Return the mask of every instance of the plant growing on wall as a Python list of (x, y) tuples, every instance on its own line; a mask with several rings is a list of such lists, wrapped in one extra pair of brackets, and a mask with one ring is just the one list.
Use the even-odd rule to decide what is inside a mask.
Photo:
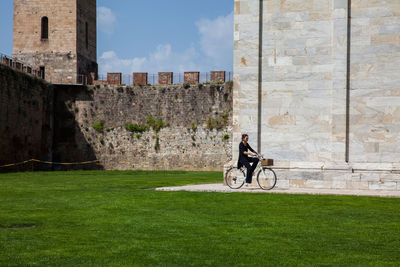
[(206, 120), (206, 125), (207, 129), (212, 130), (214, 129), (219, 130), (223, 129), (225, 125), (224, 120), (221, 118), (217, 118), (209, 117), (207, 121)]
[(104, 129), (104, 122), (105, 121), (102, 120), (98, 121), (94, 123), (93, 123), (92, 127), (98, 132), (102, 132)]
[(154, 147), (156, 151), (159, 151), (160, 147), (159, 138), (159, 136), (156, 136), (156, 140), (155, 145)]
[(226, 141), (230, 138), (229, 133), (228, 135), (227, 133), (223, 135), (222, 138), (223, 141)]
[(207, 129), (211, 130), (216, 129), (216, 130), (220, 130), (227, 126), (228, 125), (229, 117), (229, 111), (225, 110), (221, 116), (219, 117), (209, 117), (207, 121), (206, 120), (206, 125)]
[(191, 127), (191, 129), (194, 131), (192, 132), (196, 132), (198, 127), (198, 124), (194, 122), (192, 122)]
[(166, 125), (161, 118), (155, 119), (151, 116), (149, 116), (147, 121), (148, 125), (152, 127), (155, 132), (157, 133), (163, 128), (167, 127), (167, 123)]
[(156, 142), (154, 147), (157, 152), (160, 149), (159, 138), (158, 134), (161, 129), (167, 127), (167, 124), (163, 122), (164, 121), (160, 118), (158, 118), (156, 119), (151, 116), (149, 116), (147, 120), (148, 125), (152, 127), (156, 134)]
[(126, 123), (125, 125), (125, 129), (128, 131), (135, 133), (142, 133), (148, 131), (149, 131), (149, 127), (148, 126), (138, 125), (139, 124)]
[(229, 118), (229, 111), (225, 110), (221, 116), (222, 120), (223, 119), (225, 126), (227, 125)]

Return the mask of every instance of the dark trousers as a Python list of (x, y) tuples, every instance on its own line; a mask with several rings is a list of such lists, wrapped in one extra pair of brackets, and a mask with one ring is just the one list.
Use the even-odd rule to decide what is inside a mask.
[[(240, 162), (246, 167), (247, 171), (246, 179), (246, 183), (251, 183), (252, 181), (252, 176), (255, 169), (256, 168), (259, 161), (259, 159), (257, 158), (249, 158)], [(254, 164), (250, 165), (251, 161)]]

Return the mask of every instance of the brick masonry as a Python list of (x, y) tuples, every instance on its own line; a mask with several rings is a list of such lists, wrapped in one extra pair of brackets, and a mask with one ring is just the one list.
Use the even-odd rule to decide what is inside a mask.
[(173, 84), (173, 72), (159, 72), (158, 75), (158, 79), (159, 79), (158, 83), (161, 84)]
[(195, 84), (199, 83), (200, 73), (201, 72), (184, 72), (184, 82), (187, 83), (191, 84)]
[(122, 73), (107, 73), (107, 84), (112, 85), (121, 85), (122, 83)]
[(224, 71), (211, 71), (210, 74), (210, 81), (213, 82), (225, 82), (226, 76), (226, 72)]
[(133, 84), (138, 85), (147, 85), (148, 81), (148, 73), (133, 73)]

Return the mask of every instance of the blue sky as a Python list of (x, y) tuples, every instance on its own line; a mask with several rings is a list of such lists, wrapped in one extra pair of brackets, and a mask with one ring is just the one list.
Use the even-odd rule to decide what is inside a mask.
[[(180, 72), (194, 70), (202, 71), (219, 70), (231, 71), (233, 62), (233, 0), (154, 0), (148, 1), (116, 0), (97, 0), (98, 14), (98, 52), (99, 74), (114, 71), (128, 74), (134, 71), (142, 71), (152, 73), (160, 71), (169, 71)], [(12, 54), (12, 0), (3, 0), (1, 4), (2, 16), (0, 16), (1, 30), (0, 53)]]

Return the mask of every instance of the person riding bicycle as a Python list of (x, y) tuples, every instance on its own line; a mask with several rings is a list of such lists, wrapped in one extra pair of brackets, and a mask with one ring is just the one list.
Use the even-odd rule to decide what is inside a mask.
[[(242, 134), (242, 140), (239, 145), (239, 153), (238, 166), (239, 170), (242, 166), (245, 166), (247, 170), (246, 181), (246, 186), (252, 182), (252, 176), (253, 172), (257, 166), (259, 160), (258, 158), (254, 158), (252, 157), (257, 156), (261, 157), (261, 155), (251, 148), (251, 147), (248, 143), (249, 138), (247, 134)], [(254, 163), (251, 166), (250, 163)], [(248, 151), (250, 150), (251, 152)]]

